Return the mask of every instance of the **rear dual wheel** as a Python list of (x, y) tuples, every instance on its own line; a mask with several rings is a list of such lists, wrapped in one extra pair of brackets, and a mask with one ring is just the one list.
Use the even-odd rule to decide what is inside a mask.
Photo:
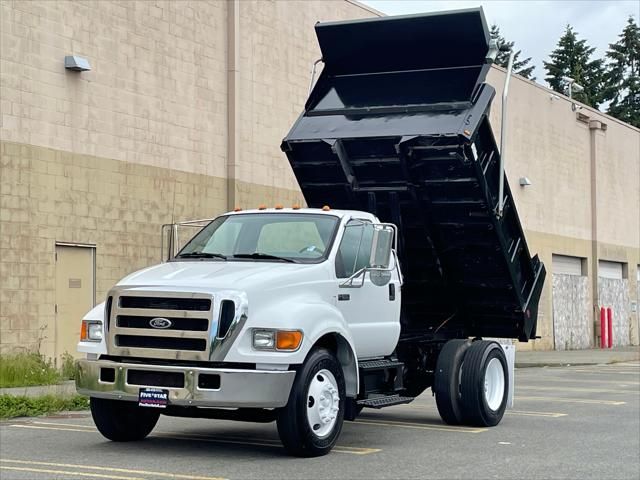
[(451, 340), (445, 344), (439, 356), (435, 374), (434, 389), (439, 413), (445, 422), (453, 425), (466, 424), (485, 427), (497, 425), (503, 417), (508, 398), (509, 382), (506, 357), (502, 348), (498, 343), (490, 341), (476, 341), (472, 343), (466, 340)]

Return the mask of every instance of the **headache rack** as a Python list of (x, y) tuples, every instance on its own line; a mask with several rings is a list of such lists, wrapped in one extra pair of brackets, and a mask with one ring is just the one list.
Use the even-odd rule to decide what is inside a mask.
[[(328, 204), (333, 208), (366, 210), (399, 227), (399, 254), (405, 281), (402, 292), (402, 339), (430, 339), (476, 336), (516, 338), (524, 342), (536, 336), (538, 304), (546, 271), (537, 256), (531, 257), (506, 177), (500, 167), (500, 156), (489, 121), (489, 109), (496, 90), (484, 82), (492, 61), (488, 30), (481, 8), (463, 11), (316, 24), (324, 67), (308, 99), (304, 111), (282, 143), (308, 205), (315, 208)], [(499, 177), (504, 177), (504, 210), (499, 212)]]

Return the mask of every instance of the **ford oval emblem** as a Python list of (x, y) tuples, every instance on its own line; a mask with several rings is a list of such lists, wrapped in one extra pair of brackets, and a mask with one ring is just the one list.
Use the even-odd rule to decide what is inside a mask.
[(157, 318), (153, 318), (149, 321), (149, 325), (153, 328), (160, 329), (165, 329), (169, 328), (173, 325), (172, 324), (171, 320), (161, 317), (155, 317)]

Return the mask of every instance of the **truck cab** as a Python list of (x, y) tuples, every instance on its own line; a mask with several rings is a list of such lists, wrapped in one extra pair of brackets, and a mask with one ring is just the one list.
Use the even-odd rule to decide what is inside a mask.
[(285, 449), (296, 456), (326, 455), (337, 441), (344, 420), (355, 420), (362, 408), (383, 408), (412, 401), (430, 388), (444, 423), (495, 426), (500, 422), (513, 392), (513, 338), (525, 342), (536, 337), (537, 311), (546, 269), (538, 257), (530, 254), (488, 118), (495, 90), (484, 81), (494, 55), (482, 9), (317, 24), (316, 29), (324, 66), (301, 115), (281, 144), (309, 208), (265, 208), (229, 212), (211, 220), (188, 223), (199, 231), (179, 250), (176, 225), (167, 226), (170, 254), (164, 263), (133, 273), (116, 284), (102, 303), (83, 318), (79, 350), (88, 356), (79, 362), (78, 391), (91, 397), (92, 417), (103, 436), (115, 441), (143, 440), (153, 429), (160, 415), (275, 422)]

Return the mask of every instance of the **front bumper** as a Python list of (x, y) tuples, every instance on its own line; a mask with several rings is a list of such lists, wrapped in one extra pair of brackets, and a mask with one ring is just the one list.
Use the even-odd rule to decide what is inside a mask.
[[(138, 401), (139, 388), (150, 387), (161, 388), (169, 391), (169, 401), (170, 405), (239, 408), (245, 407), (256, 408), (277, 408), (286, 406), (296, 371), (245, 370), (241, 369), (207, 368), (183, 367), (146, 364), (123, 363), (106, 360), (80, 360), (76, 383), (76, 387), (79, 393), (93, 397), (131, 401)], [(150, 384), (144, 385), (128, 383), (128, 370), (142, 371), (152, 373), (180, 373), (184, 375), (184, 383), (182, 387), (171, 387)], [(198, 379), (201, 374), (219, 375), (220, 380), (218, 389), (200, 388)], [(101, 381), (100, 373), (102, 368), (114, 370), (113, 382)]]

